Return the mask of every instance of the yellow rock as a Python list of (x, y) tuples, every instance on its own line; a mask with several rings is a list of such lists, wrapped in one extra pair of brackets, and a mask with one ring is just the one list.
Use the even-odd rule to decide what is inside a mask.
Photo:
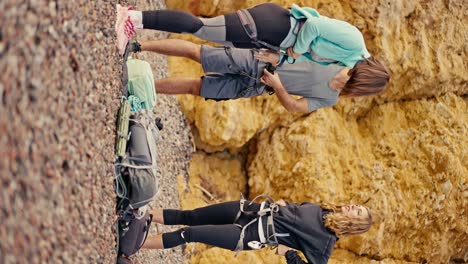
[[(451, 260), (468, 261), (468, 214), (467, 210), (468, 188), (468, 116), (467, 101), (468, 65), (466, 43), (467, 21), (465, 0), (407, 1), (345, 0), (289, 1), (271, 1), (287, 7), (294, 2), (300, 5), (317, 8), (321, 14), (347, 21), (355, 25), (363, 32), (369, 51), (384, 61), (392, 73), (391, 85), (387, 91), (377, 97), (359, 98), (340, 98), (338, 105), (306, 115), (288, 114), (274, 95), (242, 100), (216, 103), (192, 96), (182, 96), (178, 98), (184, 112), (194, 127), (197, 148), (214, 154), (197, 153), (192, 161), (189, 181), (180, 178), (182, 207), (193, 208), (224, 199), (237, 199), (238, 191), (243, 191), (247, 180), (251, 196), (264, 193), (289, 200), (367, 203), (374, 211), (375, 225), (367, 235), (341, 239), (328, 263), (420, 263), (426, 260), (431, 263), (446, 263)], [(283, 259), (268, 251), (243, 253), (236, 259), (230, 251), (195, 245), (191, 263), (285, 263)], [(167, 1), (168, 8), (180, 8), (202, 16), (214, 16), (251, 6), (265, 1), (218, 1)], [(170, 60), (171, 76), (201, 76), (202, 70), (196, 63), (176, 58)], [(195, 38), (181, 35), (171, 36), (206, 43)], [(247, 153), (247, 168), (243, 168), (244, 160), (239, 153)], [(231, 154), (216, 152), (229, 149)], [(207, 193), (215, 193), (213, 201)]]
[(257, 152), (252, 154), (248, 170), (250, 191), (251, 196), (263, 193), (275, 194), (276, 197), (298, 201), (308, 200), (318, 202), (326, 201), (338, 203), (349, 201), (356, 203), (364, 203), (372, 208), (376, 219), (375, 226), (368, 234), (340, 240), (339, 247), (381, 258), (396, 256), (414, 261), (425, 259), (435, 263), (444, 263), (453, 257), (463, 259), (466, 252), (468, 217), (464, 195), (468, 178), (468, 121), (467, 100), (451, 94), (434, 99), (424, 99), (401, 103), (395, 102), (377, 106), (359, 120), (345, 120), (336, 111), (329, 109), (295, 122), (290, 126), (277, 129), (271, 134), (263, 133), (258, 137)]
[(189, 170), (189, 177), (188, 181), (181, 176), (178, 177), (179, 192), (181, 197), (181, 207), (185, 209), (192, 209), (214, 203), (226, 201), (238, 200), (241, 192), (246, 193), (247, 181), (241, 160), (226, 153), (219, 153), (208, 155), (201, 152), (196, 152), (193, 155)]

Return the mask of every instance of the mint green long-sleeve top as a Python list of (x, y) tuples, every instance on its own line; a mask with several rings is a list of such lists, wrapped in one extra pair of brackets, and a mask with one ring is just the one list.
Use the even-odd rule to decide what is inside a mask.
[(321, 58), (323, 58), (339, 62), (349, 68), (353, 68), (357, 62), (371, 56), (366, 48), (362, 34), (355, 26), (343, 21), (322, 16), (315, 9), (307, 7), (302, 8), (293, 3), (291, 10), (291, 15), (297, 19), (307, 19), (298, 33), (293, 49), (295, 53), (304, 54), (296, 60), (298, 62), (306, 60), (311, 60), (321, 64), (329, 64), (330, 62), (319, 61), (313, 58), (312, 52)]

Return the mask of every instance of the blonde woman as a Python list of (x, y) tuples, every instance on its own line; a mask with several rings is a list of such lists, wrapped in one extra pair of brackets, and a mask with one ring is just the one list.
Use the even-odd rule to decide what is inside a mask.
[[(372, 223), (371, 211), (367, 207), (360, 205), (320, 205), (306, 202), (300, 204), (286, 202), (282, 200), (276, 202), (268, 201), (257, 203), (242, 200), (237, 201), (221, 203), (191, 210), (158, 209), (150, 212), (153, 216), (153, 221), (164, 225), (188, 225), (176, 231), (150, 236), (142, 247), (149, 249), (163, 249), (175, 247), (186, 243), (199, 242), (235, 251), (259, 249), (268, 246), (278, 246), (278, 254), (285, 255), (288, 264), (312, 263), (317, 264), (327, 263), (335, 244), (339, 237), (363, 233), (369, 230)], [(298, 255), (296, 250), (302, 251), (308, 262), (304, 262)]]

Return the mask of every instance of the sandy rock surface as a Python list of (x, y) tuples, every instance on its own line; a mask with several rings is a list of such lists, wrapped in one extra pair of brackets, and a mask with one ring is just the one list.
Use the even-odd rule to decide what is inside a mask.
[[(116, 51), (114, 30), (115, 2), (103, 1), (22, 1), (9, 0), (0, 2), (2, 26), (0, 34), (0, 118), (0, 180), (2, 188), (0, 195), (0, 263), (115, 263), (114, 202), (113, 171), (116, 114), (121, 94), (119, 81), (122, 61)], [(192, 151), (189, 128), (174, 98), (160, 95), (158, 99), (154, 116), (161, 117), (164, 127), (157, 145), (162, 184), (160, 194), (151, 207), (178, 207), (179, 200), (176, 186), (176, 176), (186, 177), (186, 167)], [(143, 252), (134, 257), (135, 263), (182, 263), (184, 259), (181, 249), (171, 251)], [(167, 62), (165, 57), (145, 54), (140, 57), (151, 62), (155, 78), (166, 77)], [(132, 1), (138, 7), (155, 9), (164, 8), (164, 1)], [(154, 32), (142, 34), (138, 38), (166, 38), (164, 34)]]

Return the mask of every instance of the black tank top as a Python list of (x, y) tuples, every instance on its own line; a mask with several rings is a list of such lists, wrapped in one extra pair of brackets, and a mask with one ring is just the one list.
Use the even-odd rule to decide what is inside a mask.
[[(257, 29), (258, 39), (266, 42), (275, 46), (279, 46), (286, 37), (290, 29), (290, 11), (274, 3), (264, 3), (251, 8), (247, 9), (254, 19)], [(242, 48), (256, 48), (257, 46), (251, 42), (242, 25), (236, 13), (225, 14), (226, 28), (226, 39), (234, 44), (235, 47)]]

